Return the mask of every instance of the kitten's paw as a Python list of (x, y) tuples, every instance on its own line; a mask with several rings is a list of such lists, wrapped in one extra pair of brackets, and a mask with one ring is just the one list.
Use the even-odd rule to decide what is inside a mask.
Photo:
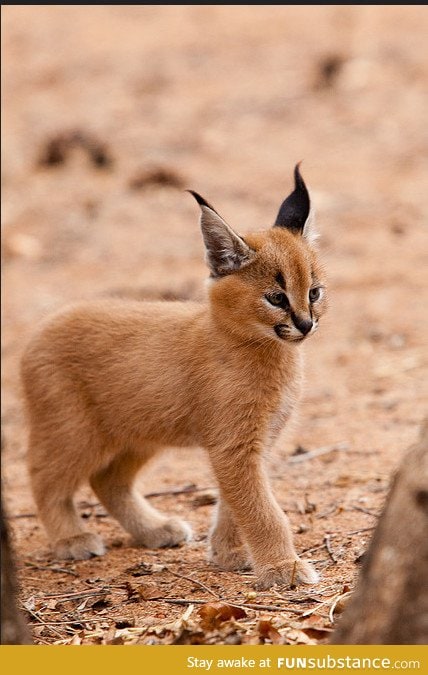
[(211, 545), (209, 560), (224, 570), (231, 571), (237, 571), (248, 570), (252, 568), (249, 552), (244, 546), (228, 549), (221, 548)]
[(256, 585), (258, 590), (265, 590), (276, 584), (289, 586), (301, 583), (310, 584), (317, 584), (319, 581), (319, 576), (315, 569), (308, 562), (298, 559), (288, 560), (274, 566), (266, 566), (260, 569), (258, 576), (258, 580)]
[(192, 538), (192, 531), (190, 525), (186, 522), (177, 518), (172, 518), (165, 521), (164, 525), (151, 529), (147, 529), (135, 540), (137, 544), (149, 548), (165, 548), (177, 546), (183, 544)]
[(247, 570), (252, 568), (251, 556), (239, 533), (238, 529), (231, 522), (226, 526), (221, 526), (217, 524), (210, 534), (210, 545), (209, 560), (224, 570), (231, 571)]
[(102, 540), (98, 535), (90, 533), (83, 533), (72, 537), (61, 539), (56, 542), (54, 546), (54, 553), (57, 558), (64, 559), (71, 559), (82, 560), (89, 559), (94, 556), (100, 556), (104, 554), (106, 550)]

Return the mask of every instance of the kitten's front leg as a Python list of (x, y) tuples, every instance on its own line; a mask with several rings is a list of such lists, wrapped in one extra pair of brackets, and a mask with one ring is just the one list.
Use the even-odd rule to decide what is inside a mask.
[(219, 500), (217, 506), (217, 511), (213, 528), (210, 535), (210, 560), (225, 570), (240, 570), (251, 569), (251, 562), (248, 548), (241, 538), (238, 525), (235, 520), (231, 510), (220, 490)]
[(295, 550), (288, 520), (273, 496), (258, 449), (245, 450), (241, 447), (226, 450), (216, 449), (210, 452), (211, 461), (223, 495), (250, 549), (255, 571), (258, 578), (257, 588), (266, 589), (275, 584), (307, 583), (312, 584), (317, 582), (319, 578), (317, 573), (309, 563), (300, 559)]

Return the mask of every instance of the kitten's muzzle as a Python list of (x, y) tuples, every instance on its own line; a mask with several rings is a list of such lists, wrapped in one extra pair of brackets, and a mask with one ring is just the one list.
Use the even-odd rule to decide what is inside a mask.
[(277, 336), (281, 339), (295, 342), (299, 342), (312, 332), (314, 332), (317, 328), (317, 322), (313, 322), (312, 320), (302, 319), (293, 316), (293, 326), (286, 324), (278, 324), (274, 326), (274, 330)]
[(294, 324), (297, 329), (301, 332), (303, 336), (306, 336), (311, 330), (313, 326), (313, 322), (312, 319), (301, 318), (296, 315), (292, 313), (291, 317)]
[(287, 339), (289, 335), (290, 330), (288, 325), (284, 324), (278, 324), (274, 326), (274, 330), (277, 336), (282, 339)]

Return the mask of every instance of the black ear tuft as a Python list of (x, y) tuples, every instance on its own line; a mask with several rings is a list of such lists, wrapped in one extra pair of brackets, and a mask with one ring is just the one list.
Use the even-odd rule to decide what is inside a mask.
[(310, 212), (310, 200), (308, 191), (299, 170), (299, 163), (294, 168), (295, 189), (284, 201), (281, 206), (273, 227), (284, 227), (296, 234), (302, 234)]
[(201, 207), (204, 206), (210, 209), (215, 213), (217, 213), (217, 212), (211, 204), (206, 201), (203, 197), (196, 192), (192, 190), (188, 189), (189, 190), (185, 190), (190, 193)]

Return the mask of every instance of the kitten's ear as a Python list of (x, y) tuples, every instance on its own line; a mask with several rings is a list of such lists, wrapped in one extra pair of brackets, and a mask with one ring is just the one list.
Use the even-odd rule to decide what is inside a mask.
[(285, 199), (280, 208), (275, 222), (273, 227), (280, 227), (287, 228), (295, 234), (299, 234), (304, 236), (311, 240), (315, 239), (316, 235), (313, 230), (313, 223), (314, 219), (311, 207), (309, 193), (299, 170), (299, 163), (294, 168), (295, 190)]
[(199, 194), (191, 190), (188, 190), (197, 201), (201, 209), (201, 213), (200, 224), (207, 254), (207, 261), (213, 277), (218, 277), (227, 275), (241, 268), (250, 262), (255, 252), (246, 243), (222, 218), (209, 203), (204, 200)]

